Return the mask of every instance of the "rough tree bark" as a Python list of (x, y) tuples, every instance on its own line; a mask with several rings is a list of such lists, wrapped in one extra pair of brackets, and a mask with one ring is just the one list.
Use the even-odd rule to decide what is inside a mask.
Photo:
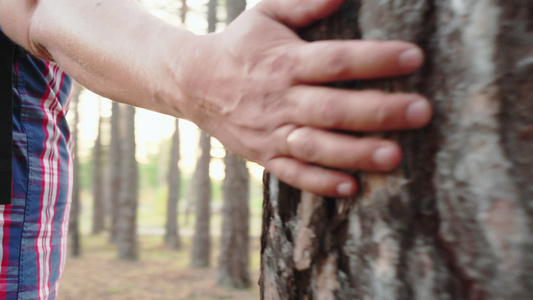
[(201, 156), (197, 163), (197, 181), (195, 186), (197, 187), (196, 196), (196, 211), (195, 230), (193, 240), (191, 256), (191, 266), (200, 268), (209, 266), (210, 264), (211, 247), (210, 236), (210, 220), (211, 212), (210, 208), (211, 198), (211, 182), (209, 173), (210, 167), (211, 156), (210, 152), (211, 148), (210, 142), (212, 138), (204, 132), (201, 132), (200, 140)]
[(338, 85), (347, 88), (379, 88), (391, 91), (419, 92), (432, 99), (435, 110), (434, 120), (427, 128), (417, 131), (381, 134), (399, 140), (405, 152), (401, 167), (389, 174), (355, 173), (362, 191), (355, 197), (343, 199), (325, 199), (297, 191), (266, 175), (262, 256), (261, 296), (265, 299), (530, 299), (533, 295), (533, 186), (528, 183), (533, 176), (533, 5), (530, 0), (503, 1), (489, 0), (356, 0), (346, 2), (341, 12), (303, 32), (303, 36), (310, 39), (335, 38), (400, 39), (416, 42), (425, 49), (427, 60), (421, 71), (414, 75), (399, 79), (343, 83)]
[(172, 138), (171, 143), (170, 158), (168, 170), (168, 187), (167, 210), (166, 230), (164, 239), (166, 244), (173, 249), (177, 250), (181, 248), (181, 240), (179, 232), (178, 211), (181, 186), (181, 173), (178, 165), (180, 158), (180, 142), (179, 123), (179, 119), (175, 119), (175, 131)]
[(102, 142), (102, 127), (101, 104), (101, 99), (98, 99), (98, 111), (97, 134), (94, 144), (93, 149), (92, 174), (92, 191), (93, 201), (92, 224), (92, 234), (97, 234), (102, 233), (105, 229), (105, 220), (104, 197), (104, 170), (103, 166), (104, 162), (104, 156)]
[(111, 126), (111, 135), (109, 149), (109, 196), (108, 198), (110, 202), (110, 231), (109, 238), (110, 242), (115, 243), (117, 234), (118, 210), (119, 204), (118, 202), (120, 190), (121, 180), (120, 172), (121, 168), (121, 132), (123, 132), (121, 129), (121, 108), (119, 103), (113, 101), (112, 105)]
[(81, 236), (79, 222), (81, 203), (80, 173), (79, 150), (78, 144), (79, 136), (79, 97), (83, 88), (77, 82), (73, 82), (71, 96), (73, 107), (72, 107), (74, 115), (72, 127), (72, 139), (73, 171), (73, 185), (69, 225), (69, 231), (68, 231), (70, 238), (69, 244), (70, 248), (70, 252), (73, 257), (81, 257)]
[(118, 247), (118, 258), (125, 260), (137, 260), (139, 256), (137, 234), (137, 217), (138, 195), (138, 167), (135, 155), (136, 150), (135, 135), (135, 108), (131, 106), (124, 106), (124, 138), (122, 144), (121, 181), (121, 188), (118, 199), (117, 241)]
[[(246, 161), (234, 155), (234, 154), (226, 150), (226, 156), (224, 160), (226, 173), (223, 186), (223, 197), (222, 224), (217, 282), (218, 285), (235, 288), (246, 288), (250, 286), (250, 277), (248, 269), (249, 261), (249, 173), (246, 165)], [(246, 7), (246, 0), (227, 0), (226, 6), (227, 14), (227, 24), (231, 23)]]

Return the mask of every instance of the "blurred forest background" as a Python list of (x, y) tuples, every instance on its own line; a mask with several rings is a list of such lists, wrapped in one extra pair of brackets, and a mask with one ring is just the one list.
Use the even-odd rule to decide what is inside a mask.
[[(192, 123), (148, 111), (114, 103), (76, 85), (73, 92), (69, 120), (73, 133), (75, 159), (74, 164), (75, 181), (69, 237), (69, 254), (58, 296), (59, 300), (108, 299), (259, 299), (258, 287), (262, 199), (262, 168), (227, 153), (221, 144), (203, 133)], [(254, 5), (259, 1), (233, 0), (140, 0), (152, 13), (168, 22), (199, 34), (221, 30), (243, 10)]]

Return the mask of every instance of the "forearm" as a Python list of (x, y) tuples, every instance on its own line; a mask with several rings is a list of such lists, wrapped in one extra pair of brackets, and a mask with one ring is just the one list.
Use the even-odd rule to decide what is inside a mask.
[[(37, 56), (56, 62), (69, 74), (89, 89), (103, 96), (122, 102), (180, 117), (186, 103), (181, 79), (188, 65), (187, 58), (191, 60), (192, 43), (199, 38), (188, 32), (169, 25), (151, 15), (137, 1), (129, 0), (89, 0), (79, 1), (57, 0), (24, 1), (18, 0), (2, 0), (2, 6), (11, 6), (11, 8), (2, 7), (1, 14), (2, 26), (5, 32)], [(7, 9), (12, 17), (14, 12), (25, 17), (5, 18)]]

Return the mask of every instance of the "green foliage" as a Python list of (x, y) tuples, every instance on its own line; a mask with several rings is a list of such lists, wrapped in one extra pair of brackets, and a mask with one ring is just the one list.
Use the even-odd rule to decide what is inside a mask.
[(90, 191), (90, 190), (92, 186), (92, 164), (90, 159), (85, 158), (80, 158), (80, 189), (83, 191)]
[(156, 159), (152, 159), (147, 163), (138, 163), (139, 169), (139, 177), (140, 189), (142, 190), (147, 188), (151, 189), (155, 189), (159, 186), (158, 169), (158, 163)]

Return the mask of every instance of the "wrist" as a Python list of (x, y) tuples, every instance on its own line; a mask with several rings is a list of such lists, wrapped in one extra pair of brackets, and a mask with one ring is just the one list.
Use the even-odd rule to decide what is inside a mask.
[(180, 118), (191, 120), (191, 113), (193, 102), (190, 84), (190, 76), (197, 77), (198, 68), (195, 64), (197, 60), (194, 57), (201, 37), (187, 31), (171, 27), (156, 38), (159, 42), (150, 56), (150, 63), (152, 70), (147, 74), (152, 74), (154, 83), (150, 88), (151, 97), (160, 109), (155, 109), (160, 112)]
[(171, 87), (169, 97), (173, 110), (178, 114), (174, 116), (186, 119), (205, 129), (212, 110), (217, 110), (212, 100), (218, 95), (211, 95), (210, 92), (217, 81), (217, 59), (214, 54), (221, 50), (216, 47), (217, 34), (210, 34), (199, 36), (191, 35), (181, 47), (179, 55), (173, 54), (174, 59), (168, 70), (172, 76), (167, 77), (174, 81), (166, 86)]

